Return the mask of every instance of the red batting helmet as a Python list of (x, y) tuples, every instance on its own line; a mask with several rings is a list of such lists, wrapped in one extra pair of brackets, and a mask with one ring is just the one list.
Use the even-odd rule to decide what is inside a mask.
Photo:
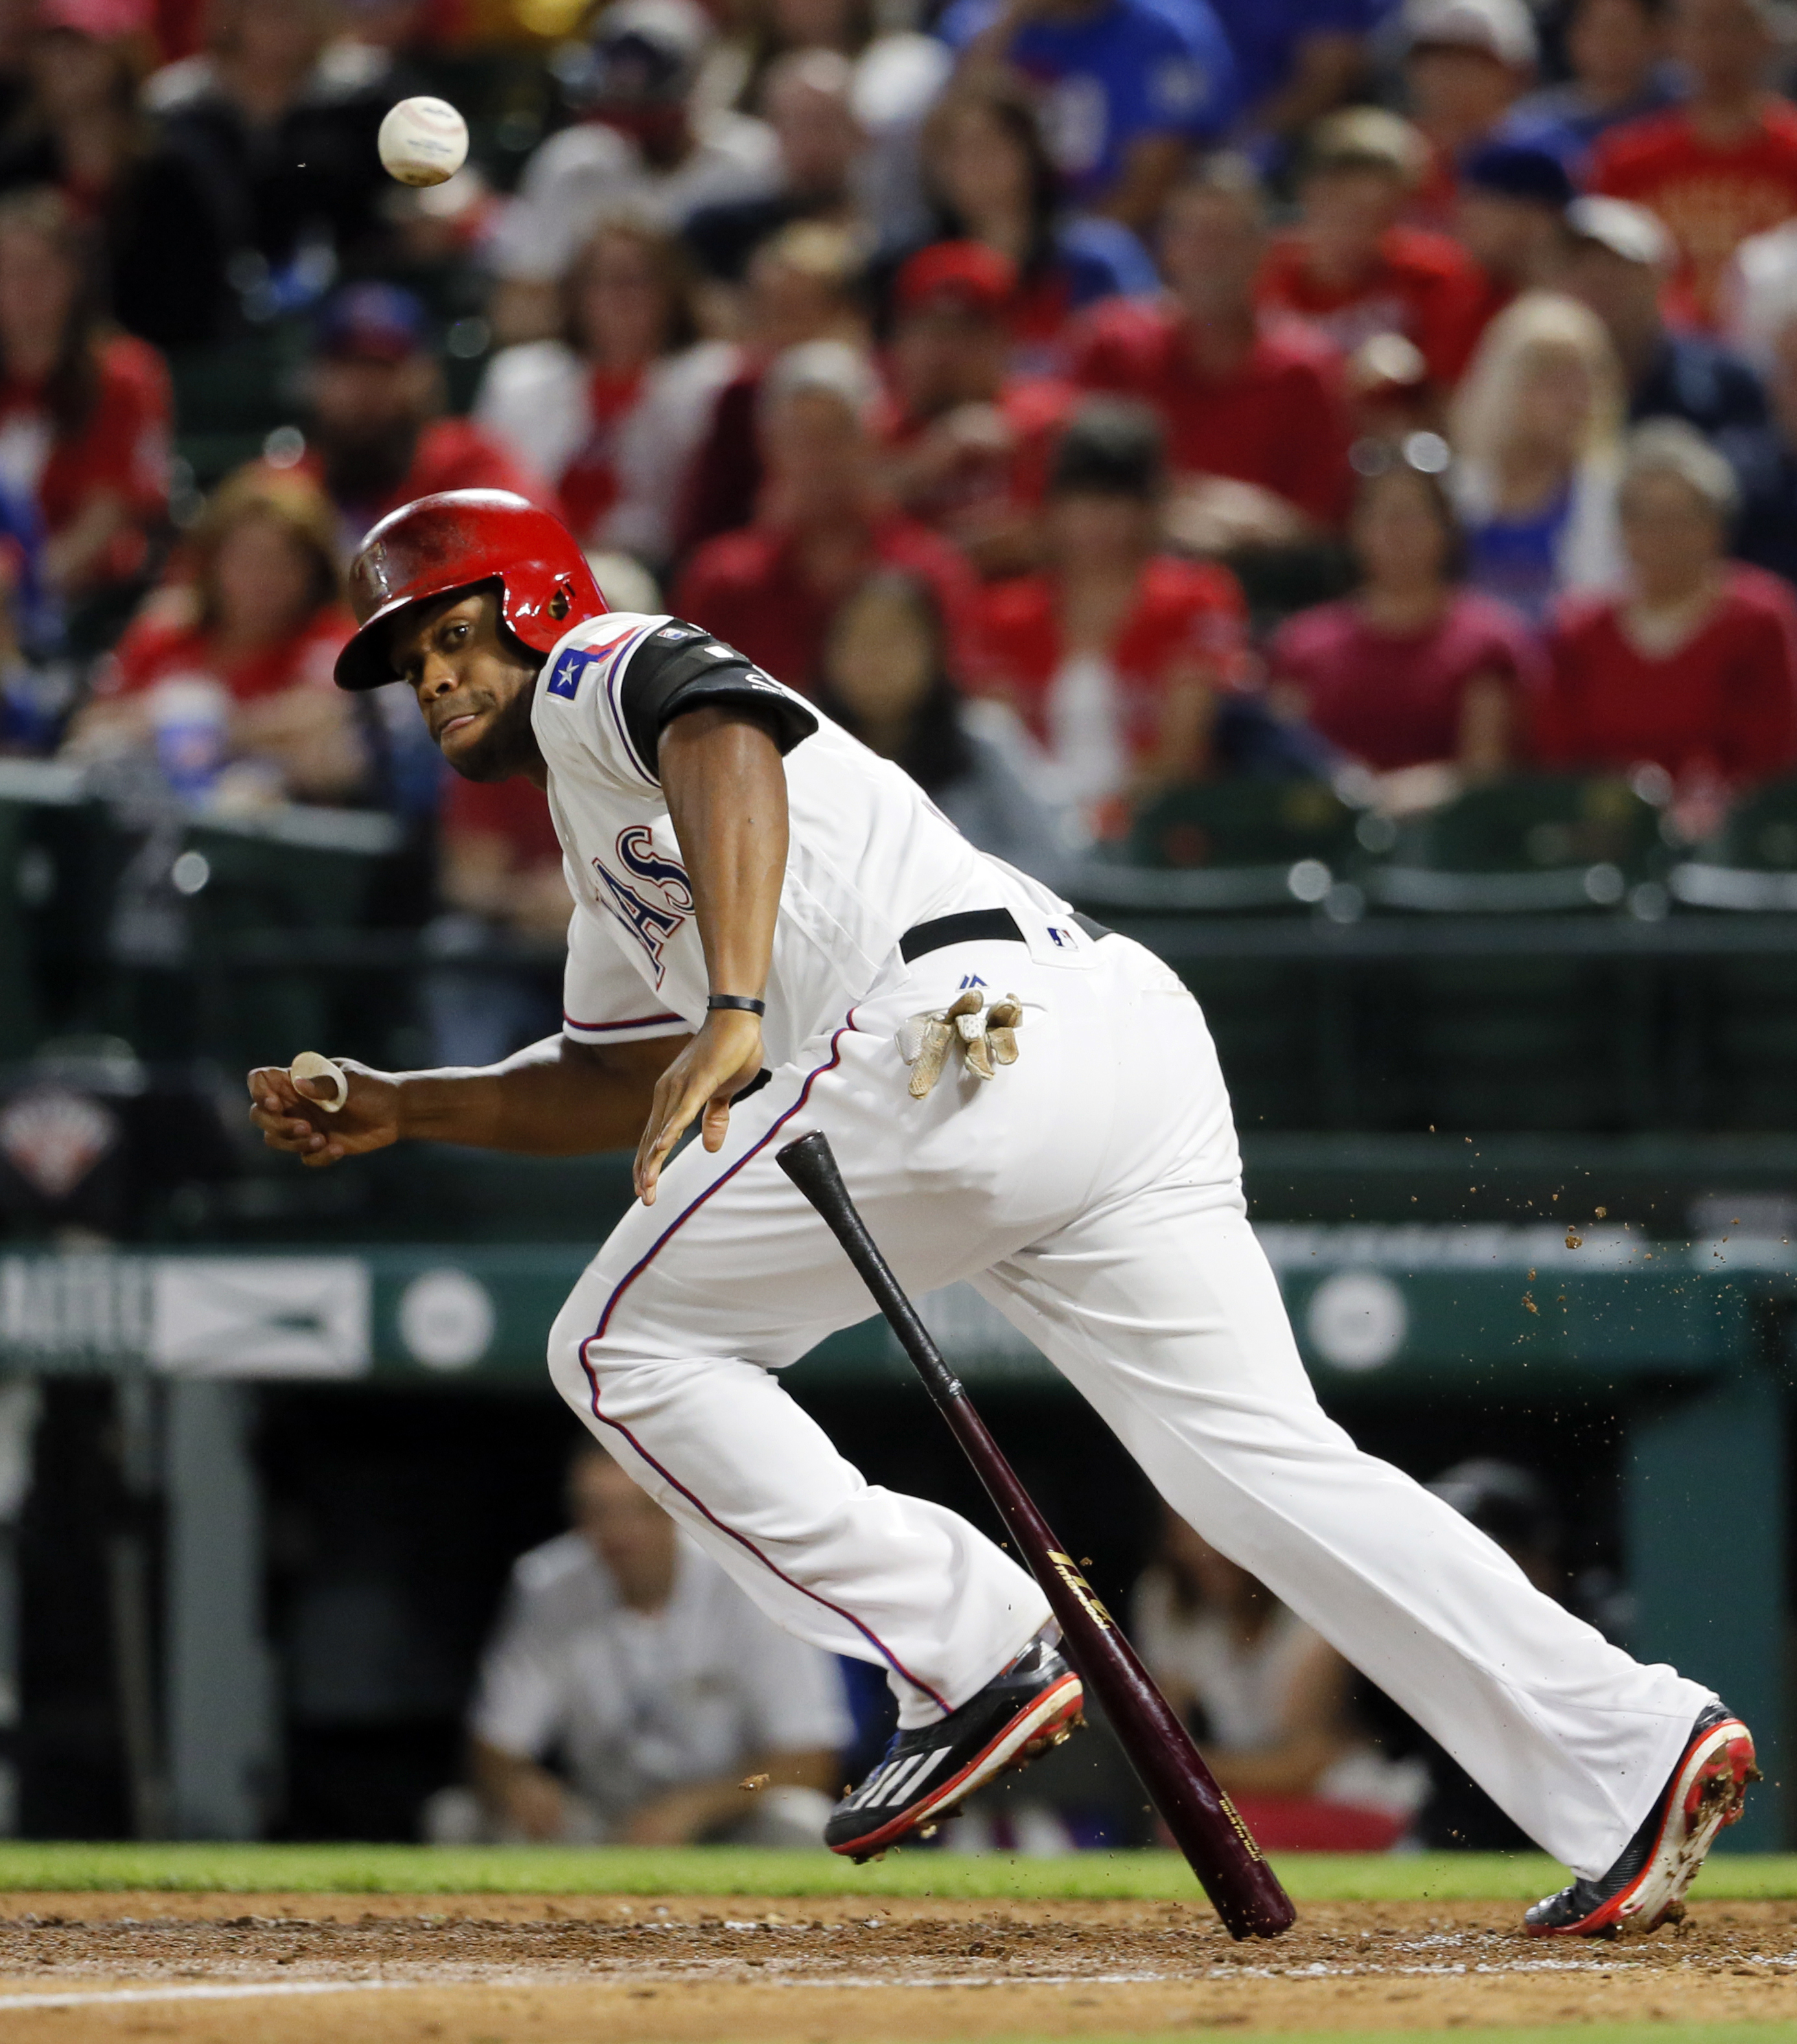
[(407, 607), (491, 580), (500, 582), (502, 620), (510, 632), (525, 646), (545, 655), (574, 624), (605, 613), (607, 607), (576, 541), (559, 520), (510, 491), (467, 489), (425, 496), (391, 513), (371, 530), (350, 567), (350, 597), (360, 628), (336, 660), (335, 680), (344, 690), (364, 690), (398, 678), (387, 656), (385, 624)]

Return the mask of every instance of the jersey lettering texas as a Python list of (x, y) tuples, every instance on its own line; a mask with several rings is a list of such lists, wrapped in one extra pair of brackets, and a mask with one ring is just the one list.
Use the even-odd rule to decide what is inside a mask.
[(601, 886), (600, 897), (644, 949), (654, 968), (656, 985), (659, 987), (665, 974), (664, 949), (692, 913), (693, 900), (686, 870), (678, 862), (662, 857), (655, 851), (651, 829), (640, 824), (621, 830), (616, 841), (616, 856), (631, 878), (620, 878), (596, 856), (591, 861)]

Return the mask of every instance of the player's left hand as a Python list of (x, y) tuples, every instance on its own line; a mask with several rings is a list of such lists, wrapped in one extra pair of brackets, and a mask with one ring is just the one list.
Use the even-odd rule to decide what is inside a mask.
[(633, 1186), (645, 1205), (654, 1204), (660, 1170), (672, 1148), (695, 1117), (702, 1114), (702, 1139), (707, 1151), (716, 1152), (725, 1140), (730, 1098), (759, 1074), (764, 1061), (760, 1019), (746, 1010), (719, 1009), (708, 1013), (704, 1025), (667, 1068), (656, 1084), (651, 1111), (641, 1139), (633, 1166)]
[(348, 1083), (348, 1093), (339, 1112), (327, 1114), (322, 1104), (335, 1090), (328, 1078), (295, 1082), (287, 1070), (277, 1066), (256, 1068), (248, 1075), (248, 1086), (252, 1105), (249, 1116), (268, 1147), (294, 1155), (308, 1168), (325, 1168), (349, 1157), (389, 1146), (399, 1139), (399, 1087), (393, 1077), (344, 1058), (337, 1061)]

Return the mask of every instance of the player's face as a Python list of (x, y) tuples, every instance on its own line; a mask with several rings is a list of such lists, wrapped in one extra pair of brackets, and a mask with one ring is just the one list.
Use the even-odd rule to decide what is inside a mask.
[(467, 779), (484, 782), (502, 780), (541, 766), (541, 754), (530, 726), (530, 707), (537, 670), (502, 630), (498, 594), (491, 588), (443, 598), (403, 614), (394, 628), (391, 649), (394, 670), (412, 685), (432, 737), (452, 767)]

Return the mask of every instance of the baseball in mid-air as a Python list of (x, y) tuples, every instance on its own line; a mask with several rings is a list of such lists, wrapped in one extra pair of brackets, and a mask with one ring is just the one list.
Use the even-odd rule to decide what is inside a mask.
[(442, 98), (420, 95), (397, 102), (385, 115), (379, 131), (378, 149), (383, 167), (397, 181), (415, 187), (442, 183), (461, 168), (468, 154), (469, 136), (466, 122), (457, 110)]

